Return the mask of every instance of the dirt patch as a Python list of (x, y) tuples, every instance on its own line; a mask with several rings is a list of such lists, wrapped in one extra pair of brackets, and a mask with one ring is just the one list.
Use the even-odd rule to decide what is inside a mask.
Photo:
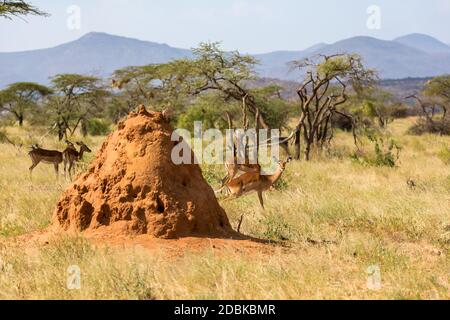
[(148, 112), (142, 105), (138, 112), (131, 113), (126, 120), (120, 123), (117, 130), (108, 137), (87, 172), (79, 177), (63, 194), (54, 213), (54, 230), (81, 232), (86, 234), (126, 236), (149, 235), (157, 238), (172, 239), (192, 236), (226, 238), (237, 236), (232, 229), (224, 210), (219, 206), (213, 191), (204, 179), (198, 165), (175, 165), (171, 159), (172, 149), (177, 142), (171, 141), (173, 129), (161, 112)]
[(272, 255), (277, 248), (283, 248), (274, 243), (272, 245), (268, 242), (256, 241), (253, 239), (228, 239), (210, 238), (188, 237), (177, 239), (159, 239), (141, 235), (133, 237), (113, 237), (103, 236), (105, 237), (91, 236), (88, 238), (92, 244), (100, 248), (104, 246), (123, 249), (142, 249), (149, 252), (156, 252), (163, 255), (168, 258), (177, 258), (185, 256), (187, 254), (195, 254), (207, 251), (213, 252), (216, 255), (226, 254), (232, 252), (236, 254), (249, 255)]
[[(175, 259), (186, 256), (188, 254), (201, 254), (206, 251), (211, 252), (218, 256), (231, 253), (248, 256), (272, 255), (276, 252), (280, 252), (287, 253), (291, 250), (289, 246), (285, 246), (275, 243), (242, 236), (236, 239), (226, 238), (187, 237), (176, 239), (161, 239), (145, 235), (132, 236), (126, 235), (109, 234), (102, 232), (95, 232), (82, 235), (97, 248), (115, 248), (121, 250), (142, 250), (146, 252), (160, 254), (164, 257), (170, 259)], [(45, 230), (43, 231), (37, 231), (16, 237), (8, 238), (0, 238), (0, 248), (3, 246), (11, 249), (20, 250), (24, 252), (29, 256), (34, 256), (38, 255), (41, 249), (59, 242), (64, 239), (72, 239), (70, 234), (68, 238), (67, 232), (62, 231), (58, 232)], [(73, 235), (77, 237), (80, 235)]]

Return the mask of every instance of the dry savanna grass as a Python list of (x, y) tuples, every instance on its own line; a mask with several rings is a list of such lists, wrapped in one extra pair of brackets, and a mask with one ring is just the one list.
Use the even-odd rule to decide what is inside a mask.
[[(26, 147), (19, 150), (7, 144), (0, 144), (0, 299), (276, 299), (450, 299), (450, 171), (450, 138), (434, 136), (413, 137), (405, 134), (413, 119), (397, 120), (390, 127), (391, 134), (402, 149), (395, 168), (359, 162), (350, 157), (354, 150), (351, 137), (345, 133), (339, 133), (332, 150), (308, 163), (303, 161), (291, 163), (276, 190), (265, 193), (266, 213), (260, 210), (256, 195), (250, 195), (237, 200), (221, 202), (235, 227), (240, 216), (244, 214), (242, 232), (261, 239), (274, 241), (269, 250), (238, 250), (226, 246), (218, 250), (212, 246), (195, 251), (187, 250), (180, 255), (168, 257), (162, 250), (147, 250), (139, 246), (135, 247), (96, 245), (81, 236), (68, 236), (49, 241), (46, 245), (24, 246), (20, 236), (43, 230), (49, 225), (55, 203), (68, 182), (61, 177), (57, 183), (51, 166), (40, 165), (34, 172), (32, 182), (28, 174), (29, 161)], [(81, 272), (81, 290), (69, 290), (67, 286), (67, 267), (77, 265)], [(8, 135), (25, 144), (35, 143), (26, 133), (31, 129), (8, 128)], [(373, 277), (368, 273), (375, 266), (380, 269), (381, 287), (373, 291), (368, 284)], [(223, 169), (203, 167), (205, 176), (213, 185)], [(52, 137), (45, 137), (43, 146), (53, 148), (63, 147)], [(102, 138), (88, 138), (86, 142), (95, 151), (100, 145)], [(363, 150), (368, 157), (372, 156), (374, 146), (366, 140)]]

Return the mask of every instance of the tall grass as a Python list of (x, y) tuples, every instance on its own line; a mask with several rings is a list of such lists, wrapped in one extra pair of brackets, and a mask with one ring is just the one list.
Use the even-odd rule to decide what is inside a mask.
[[(374, 298), (397, 299), (450, 299), (450, 166), (444, 162), (443, 146), (450, 146), (450, 138), (433, 136), (412, 137), (405, 134), (412, 119), (395, 121), (390, 128), (393, 136), (402, 149), (397, 167), (361, 165), (351, 159), (352, 148), (350, 136), (340, 132), (332, 152), (309, 162), (292, 162), (285, 173), (281, 189), (265, 193), (266, 212), (261, 212), (256, 195), (250, 195), (237, 200), (221, 202), (234, 227), (243, 213), (244, 217), (241, 231), (258, 238), (276, 241), (268, 250), (238, 250), (232, 247), (219, 250), (207, 246), (201, 251), (188, 250), (180, 256), (174, 257), (158, 251), (150, 251), (137, 247), (122, 247), (95, 246), (83, 237), (68, 237), (52, 240), (47, 244), (25, 246), (21, 243), (16, 244), (15, 237), (46, 228), (49, 224), (55, 203), (68, 182), (61, 178), (57, 183), (51, 166), (40, 165), (35, 171), (31, 182), (27, 169), (30, 164), (25, 152), (2, 143), (0, 150), (0, 299), (180, 299), (306, 299), (370, 299)], [(382, 286), (380, 290), (370, 290), (367, 286), (367, 268), (374, 265), (381, 269)], [(81, 273), (81, 290), (67, 289), (67, 268), (71, 265), (79, 266)], [(206, 173), (209, 182), (214, 183), (223, 173), (220, 168), (207, 168)], [(9, 127), (7, 133), (16, 139), (26, 140), (25, 130)], [(54, 148), (62, 147), (54, 138), (46, 138), (43, 145)], [(95, 149), (100, 145), (101, 138), (92, 139), (87, 143)], [(371, 152), (374, 146), (367, 144), (365, 152)]]

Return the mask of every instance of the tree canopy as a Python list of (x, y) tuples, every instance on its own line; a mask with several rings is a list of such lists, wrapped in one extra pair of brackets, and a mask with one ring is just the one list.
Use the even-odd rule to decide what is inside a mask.
[(437, 101), (443, 111), (443, 119), (447, 116), (448, 109), (450, 108), (450, 75), (446, 75), (442, 76), (438, 76), (427, 82), (423, 91), (424, 95), (432, 98), (434, 97), (439, 99), (441, 101)]
[(0, 0), (0, 16), (7, 19), (11, 19), (14, 17), (20, 17), (28, 15), (47, 16), (49, 15), (33, 5), (27, 1), (21, 0)]
[(377, 78), (375, 70), (368, 69), (363, 65), (361, 57), (357, 55), (341, 54), (327, 56), (321, 55), (313, 59), (309, 59), (293, 62), (293, 67), (297, 68), (306, 73), (305, 79), (300, 86), (297, 92), (300, 99), (300, 105), (301, 115), (297, 125), (296, 152), (296, 157), (300, 159), (300, 145), (301, 133), (303, 133), (303, 139), (305, 143), (305, 159), (309, 161), (312, 148), (322, 149), (325, 144), (330, 142), (333, 137), (333, 128), (332, 124), (333, 118), (336, 114), (346, 118), (352, 123), (353, 130), (356, 144), (355, 120), (353, 115), (346, 110), (339, 109), (348, 101), (348, 87), (351, 86), (355, 92), (361, 92), (363, 88), (370, 87), (374, 83)]
[[(224, 115), (227, 110), (227, 105), (231, 106), (234, 102), (240, 104), (244, 103), (249, 112), (256, 116), (258, 113), (258, 124), (264, 128), (278, 128), (283, 126), (287, 115), (286, 110), (287, 106), (282, 100), (279, 94), (279, 88), (271, 87), (256, 89), (249, 89), (247, 83), (256, 78), (253, 70), (257, 62), (254, 58), (248, 55), (243, 55), (236, 51), (232, 52), (226, 52), (221, 49), (219, 43), (214, 42), (200, 43), (198, 48), (193, 49), (194, 59), (180, 59), (163, 64), (124, 68), (116, 71), (113, 76), (112, 85), (121, 91), (122, 95), (128, 103), (132, 103), (127, 107), (132, 107), (141, 103), (153, 105), (160, 108), (165, 107), (171, 107), (180, 114), (186, 112), (188, 106), (198, 104), (194, 101), (206, 94), (215, 93), (214, 101), (224, 101), (220, 104), (214, 103), (217, 109), (213, 112), (212, 108), (206, 108), (212, 113), (211, 117), (221, 123), (217, 118), (218, 113)], [(116, 99), (115, 106), (118, 110), (126, 110), (127, 106)], [(197, 117), (201, 113), (192, 111), (189, 117), (183, 116), (183, 124), (188, 118)], [(198, 103), (203, 104), (204, 99)]]
[(68, 134), (73, 135), (81, 124), (83, 133), (86, 133), (86, 126), (89, 118), (94, 117), (100, 112), (104, 106), (104, 99), (109, 96), (109, 92), (103, 86), (100, 79), (95, 77), (76, 74), (60, 74), (51, 79), (53, 89), (56, 94), (49, 99), (48, 109), (49, 115), (58, 129), (59, 138), (67, 137)]
[(37, 106), (39, 100), (51, 94), (52, 90), (46, 86), (31, 82), (18, 82), (10, 85), (5, 89), (0, 92), (0, 110), (6, 111), (14, 115), (18, 122), (22, 126), (25, 119), (25, 113), (32, 108)]

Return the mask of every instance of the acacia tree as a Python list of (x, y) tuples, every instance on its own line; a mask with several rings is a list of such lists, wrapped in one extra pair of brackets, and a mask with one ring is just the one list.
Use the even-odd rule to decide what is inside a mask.
[[(196, 98), (206, 93), (217, 93), (220, 99), (224, 101), (224, 105), (244, 102), (246, 109), (255, 116), (258, 114), (258, 123), (262, 128), (279, 127), (285, 120), (285, 104), (279, 96), (279, 89), (273, 86), (264, 90), (247, 88), (246, 82), (255, 78), (252, 69), (257, 62), (253, 57), (240, 54), (236, 52), (227, 53), (221, 50), (218, 43), (201, 43), (199, 48), (193, 49), (194, 55), (193, 59), (180, 59), (164, 64), (135, 67), (130, 67), (118, 70), (114, 74), (112, 83), (114, 87), (121, 90), (121, 95), (129, 104), (130, 109), (141, 103), (168, 107), (180, 111), (188, 105), (194, 103)], [(273, 105), (282, 106), (277, 110), (273, 110), (271, 102), (278, 102)], [(124, 109), (119, 103), (115, 105), (120, 110)], [(221, 110), (222, 114), (227, 110)]]
[(0, 17), (11, 19), (14, 17), (19, 17), (29, 15), (48, 16), (48, 14), (36, 7), (31, 4), (27, 1), (21, 0), (0, 0)]
[(100, 79), (95, 77), (76, 74), (63, 74), (55, 76), (51, 79), (52, 85), (56, 95), (49, 100), (48, 107), (49, 111), (54, 115), (53, 120), (58, 129), (58, 135), (61, 140), (68, 135), (72, 136), (76, 131), (80, 125), (85, 128), (85, 122), (103, 110), (105, 98), (110, 96), (102, 85)]
[(439, 105), (443, 112), (442, 119), (444, 119), (447, 117), (448, 109), (450, 106), (450, 75), (446, 75), (442, 76), (436, 77), (426, 83), (423, 93), (425, 96), (433, 98), (434, 97), (438, 99)]
[(405, 98), (407, 99), (411, 99), (415, 100), (418, 106), (421, 111), (421, 116), (424, 117), (427, 122), (432, 123), (435, 121), (435, 117), (438, 113), (439, 107), (439, 103), (435, 97), (432, 97), (421, 94), (414, 94), (407, 97)]
[(0, 110), (9, 112), (16, 118), (20, 126), (22, 126), (24, 121), (26, 112), (37, 106), (42, 99), (52, 93), (51, 89), (45, 86), (36, 83), (28, 82), (20, 82), (9, 85), (5, 90), (0, 91)]
[(55, 95), (51, 95), (46, 101), (45, 107), (43, 110), (44, 118), (50, 122), (52, 129), (57, 129), (57, 134), (60, 141), (64, 139), (64, 138), (68, 138), (67, 134), (68, 128), (67, 124), (69, 121), (69, 116), (67, 115), (67, 111), (65, 107), (64, 97)]
[(370, 86), (353, 95), (349, 99), (349, 105), (352, 106), (356, 113), (360, 113), (362, 117), (368, 118), (382, 129), (386, 128), (394, 119), (396, 115), (401, 113), (404, 109), (401, 103), (397, 100), (393, 94), (377, 86)]
[(297, 135), (296, 140), (296, 158), (300, 160), (301, 154), (301, 140), (302, 134), (305, 146), (304, 151), (305, 160), (309, 161), (312, 148), (322, 149), (325, 144), (330, 142), (333, 137), (333, 126), (332, 124), (333, 116), (338, 115), (345, 117), (352, 123), (355, 144), (357, 143), (356, 134), (356, 121), (352, 114), (345, 110), (339, 108), (348, 100), (348, 87), (351, 86), (356, 92), (360, 92), (364, 87), (369, 86), (375, 81), (376, 77), (375, 71), (365, 68), (362, 62), (361, 57), (357, 55), (337, 54), (338, 55), (326, 56), (322, 55), (314, 59), (307, 59), (293, 63), (294, 67), (306, 72), (306, 77), (297, 92), (300, 99), (300, 105), (301, 115), (296, 128)]
[(138, 104), (150, 104), (161, 107), (163, 106), (175, 109), (181, 108), (186, 103), (187, 93), (183, 89), (185, 77), (189, 74), (190, 64), (184, 60), (177, 60), (169, 63), (134, 67), (128, 67), (115, 71), (113, 76), (112, 85), (121, 91), (121, 95), (126, 103), (130, 112)]
[(113, 123), (117, 124), (121, 119), (129, 114), (136, 106), (137, 105), (131, 105), (128, 101), (123, 95), (117, 94), (112, 94), (112, 98), (108, 100), (108, 102), (105, 112), (106, 110), (106, 115)]
[(254, 79), (253, 67), (258, 63), (252, 56), (246, 55), (242, 55), (238, 52), (226, 52), (222, 51), (218, 43), (201, 43), (198, 48), (193, 49), (195, 59), (191, 61), (184, 60), (188, 67), (184, 70), (190, 70), (190, 74), (183, 78), (187, 87), (189, 93), (196, 95), (209, 91), (215, 91), (220, 92), (226, 102), (231, 99), (240, 102), (244, 100), (248, 109), (254, 116), (258, 115), (258, 124), (263, 128), (270, 129), (270, 126), (266, 120), (266, 115), (258, 104), (254, 94), (245, 86), (245, 82)]
[(132, 66), (123, 68), (115, 71), (113, 75), (112, 84), (113, 88), (119, 89), (130, 110), (140, 104), (150, 104), (154, 94), (151, 84), (155, 80), (156, 74), (156, 65), (149, 65), (147, 66), (137, 66), (139, 67)]
[(194, 123), (198, 121), (202, 122), (204, 128), (215, 128), (223, 130), (228, 128), (227, 117), (227, 112), (229, 111), (234, 114), (240, 112), (240, 105), (236, 103), (225, 102), (222, 97), (217, 92), (210, 92), (212, 93), (207, 93), (200, 96), (191, 103), (185, 112), (181, 113), (178, 118), (177, 127), (187, 129), (193, 132), (194, 128)]
[(406, 99), (414, 99), (421, 110), (421, 117), (417, 122), (409, 131), (414, 134), (433, 133), (449, 135), (450, 133), (450, 120), (448, 116), (448, 110), (450, 103), (450, 76), (446, 75), (447, 76), (440, 76), (433, 79), (426, 83), (422, 92), (406, 97)]
[(422, 112), (422, 114), (428, 122), (433, 123), (436, 117), (439, 113), (439, 111), (442, 111), (442, 116), (440, 120), (445, 120), (447, 116), (448, 110), (450, 103), (450, 75), (436, 77), (426, 83), (422, 91), (418, 93), (406, 97), (406, 99), (414, 99), (417, 103)]
[(281, 130), (287, 127), (288, 120), (292, 117), (296, 115), (297, 107), (296, 103), (285, 99), (280, 95), (281, 87), (276, 85), (270, 85), (248, 90), (254, 98), (257, 106), (264, 115), (264, 118), (271, 128), (276, 128)]

